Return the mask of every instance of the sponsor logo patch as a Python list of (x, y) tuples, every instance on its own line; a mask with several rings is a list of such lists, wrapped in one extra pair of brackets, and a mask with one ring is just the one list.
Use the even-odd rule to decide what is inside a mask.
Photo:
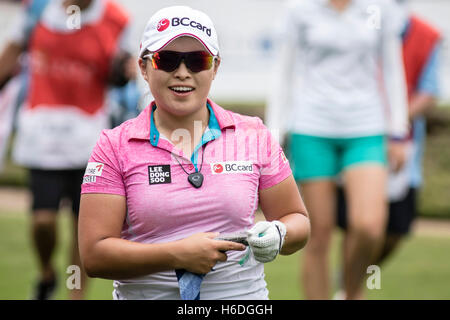
[(191, 18), (185, 17), (175, 17), (171, 19), (171, 21), (166, 18), (161, 19), (158, 23), (156, 27), (156, 28), (158, 32), (162, 32), (169, 28), (170, 26), (175, 27), (182, 25), (180, 26), (185, 26), (200, 30), (208, 36), (211, 37), (212, 33), (211, 28), (209, 28), (196, 21), (192, 20), (189, 19)]
[(102, 172), (104, 167), (104, 164), (102, 163), (93, 162), (89, 162), (86, 169), (85, 174), (85, 176), (102, 176)]
[(148, 166), (149, 182), (150, 185), (159, 184), (166, 184), (171, 183), (171, 172), (170, 165), (155, 165), (153, 166)]
[(211, 168), (212, 174), (244, 174), (253, 173), (253, 163), (249, 161), (231, 161), (229, 162), (211, 163)]
[(205, 33), (206, 33), (210, 38), (212, 33), (211, 29), (206, 26), (205, 26), (200, 23), (193, 20), (192, 21), (187, 17), (180, 18), (178, 17), (174, 17), (173, 19), (172, 17), (171, 25), (174, 27), (181, 25), (184, 26), (189, 26), (193, 28), (197, 29)]
[(167, 29), (170, 25), (170, 21), (167, 19), (164, 19), (160, 20), (157, 26), (157, 31), (160, 32), (161, 32)]
[(83, 180), (83, 184), (92, 183), (96, 182), (96, 176), (84, 176)]
[(214, 164), (212, 167), (213, 173), (218, 174), (222, 173), (224, 169), (223, 166), (224, 165), (218, 164)]

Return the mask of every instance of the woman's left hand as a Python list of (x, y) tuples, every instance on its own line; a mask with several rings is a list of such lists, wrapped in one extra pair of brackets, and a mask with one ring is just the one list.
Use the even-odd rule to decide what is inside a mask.
[(286, 234), (286, 226), (282, 222), (278, 221), (274, 221), (270, 222), (266, 221), (260, 221), (252, 228), (248, 232), (248, 236), (247, 240), (252, 250), (254, 256), (257, 261), (264, 263), (274, 260), (281, 250), (284, 242), (284, 238)]
[[(261, 235), (260, 241), (265, 239), (264, 232), (266, 232), (267, 237), (271, 239), (269, 247), (274, 260), (277, 254), (288, 255), (293, 253), (304, 247), (309, 237), (310, 229), (310, 224), (306, 208), (301, 197), (293, 176), (292, 175), (278, 184), (268, 189), (260, 190), (259, 197), (261, 209), (266, 219), (265, 223), (257, 223), (253, 229), (253, 235), (248, 238), (249, 245), (251, 245), (256, 259), (261, 262), (266, 259), (270, 259), (269, 254), (265, 252), (257, 238)], [(279, 242), (280, 236), (277, 231), (280, 230), (281, 236), (281, 242)], [(259, 259), (256, 255), (265, 256)], [(278, 248), (275, 248), (274, 244), (278, 244)]]

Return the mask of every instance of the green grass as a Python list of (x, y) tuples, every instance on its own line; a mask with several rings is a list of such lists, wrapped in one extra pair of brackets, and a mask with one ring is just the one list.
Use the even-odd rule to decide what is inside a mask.
[[(29, 299), (32, 295), (33, 286), (38, 276), (38, 265), (36, 256), (32, 249), (32, 245), (30, 232), (30, 221), (28, 216), (22, 213), (0, 213), (0, 256), (2, 257), (0, 261), (0, 300)], [(70, 256), (71, 222), (71, 218), (68, 213), (61, 212), (58, 219), (58, 244), (55, 250), (54, 260), (56, 269), (58, 273), (58, 285), (54, 299), (67, 299), (69, 290), (66, 287), (66, 281), (70, 274), (66, 274), (67, 267), (71, 264), (69, 262)], [(112, 281), (97, 279), (93, 279), (88, 282), (86, 299), (111, 299), (112, 285)]]
[(420, 201), (419, 211), (423, 216), (432, 217), (450, 217), (450, 199), (448, 191), (450, 187), (450, 130), (447, 128), (432, 135), (428, 135), (424, 161), (424, 185), (419, 199)]
[[(408, 300), (413, 299), (430, 300), (450, 299), (450, 253), (450, 237), (436, 237), (410, 236), (385, 264), (381, 266), (381, 289), (366, 290), (366, 298), (373, 300), (383, 299), (394, 300)], [(285, 300), (298, 299), (304, 299), (303, 291), (300, 287), (300, 272), (303, 258), (301, 252), (290, 256), (278, 256), (276, 261), (265, 266), (266, 276), (271, 299), (281, 299)], [(331, 256), (331, 274), (335, 288), (337, 283), (336, 279), (339, 269), (339, 253), (341, 235), (339, 231), (335, 233), (333, 242)]]
[[(402, 247), (391, 260), (381, 267), (381, 290), (367, 291), (367, 298), (372, 299), (450, 299), (450, 254), (450, 237), (436, 237), (412, 236), (404, 242)], [(0, 299), (28, 299), (31, 294), (32, 285), (37, 277), (37, 263), (31, 245), (29, 230), (29, 217), (23, 213), (0, 213), (0, 286)], [(273, 262), (266, 265), (266, 277), (271, 299), (300, 299), (304, 297), (300, 288), (299, 271), (301, 265), (302, 253), (289, 256), (280, 256)], [(69, 215), (63, 212), (59, 217), (59, 240), (54, 259), (59, 275), (59, 283), (55, 299), (67, 299), (68, 291), (64, 285), (69, 276), (66, 272), (69, 259), (69, 251), (71, 232), (71, 220)], [(90, 279), (87, 292), (87, 299), (111, 299), (112, 281), (97, 279)], [(341, 235), (336, 233), (333, 242), (331, 260), (334, 275), (339, 261), (338, 253)]]

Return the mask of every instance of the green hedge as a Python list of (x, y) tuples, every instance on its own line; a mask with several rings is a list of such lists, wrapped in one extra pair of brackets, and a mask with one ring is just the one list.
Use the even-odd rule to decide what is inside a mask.
[(441, 107), (433, 110), (428, 116), (428, 129), (427, 140), (424, 159), (424, 184), (419, 199), (419, 209), (420, 215), (428, 217), (441, 217), (450, 218), (450, 124), (450, 107)]

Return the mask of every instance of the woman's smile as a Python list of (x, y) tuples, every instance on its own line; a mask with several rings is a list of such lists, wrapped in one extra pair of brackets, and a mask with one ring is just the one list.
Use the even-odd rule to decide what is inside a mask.
[(176, 97), (186, 97), (190, 95), (194, 92), (195, 88), (191, 86), (181, 85), (172, 85), (174, 86), (169, 86), (169, 88), (173, 93)]

